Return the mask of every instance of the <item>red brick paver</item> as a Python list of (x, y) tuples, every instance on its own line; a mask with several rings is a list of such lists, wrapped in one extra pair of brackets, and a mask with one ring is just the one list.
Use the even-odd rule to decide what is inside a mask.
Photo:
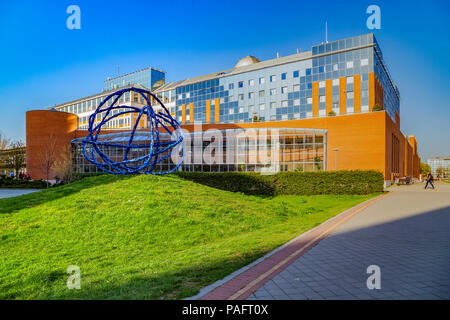
[(364, 202), (328, 220), (317, 227), (302, 235), (288, 245), (266, 259), (240, 274), (201, 297), (200, 300), (238, 300), (245, 299), (253, 292), (258, 289), (271, 279), (282, 271), (297, 259), (317, 244), (339, 226), (374, 203), (392, 194), (392, 192), (390, 192)]

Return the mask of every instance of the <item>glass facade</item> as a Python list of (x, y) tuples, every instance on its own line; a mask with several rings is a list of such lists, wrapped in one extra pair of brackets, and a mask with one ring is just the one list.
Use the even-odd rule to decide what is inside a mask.
[(111, 79), (106, 80), (104, 85), (104, 89), (108, 91), (112, 90), (129, 85), (137, 84), (141, 85), (149, 90), (153, 88), (154, 84), (158, 81), (165, 79), (165, 74), (163, 71), (157, 70), (153, 68), (147, 68), (142, 70), (141, 70), (128, 74)]
[[(244, 171), (270, 172), (275, 171), (315, 171), (326, 170), (326, 152), (327, 130), (289, 128), (271, 129), (259, 128), (257, 129), (240, 129), (212, 130), (204, 132), (184, 133), (184, 160), (180, 170), (185, 171), (202, 171), (211, 172)], [(98, 145), (98, 147), (114, 161), (121, 161), (125, 148), (130, 138), (130, 132), (122, 132), (101, 135), (98, 141), (113, 141), (115, 145), (123, 143), (124, 147)], [(72, 160), (74, 172), (88, 173), (101, 171), (96, 166), (84, 158), (82, 149), (84, 137), (72, 140)], [(149, 132), (141, 131), (134, 136), (133, 143), (137, 145), (149, 144)], [(140, 158), (149, 153), (149, 148), (137, 148), (131, 150), (128, 156), (129, 160)], [(167, 171), (176, 166), (172, 159), (168, 158), (157, 165), (155, 171)], [(160, 133), (161, 142), (169, 139), (167, 134)], [(91, 146), (87, 145), (87, 151), (89, 154)], [(135, 166), (142, 165), (138, 161)]]
[[(169, 90), (156, 90), (159, 96), (168, 98), (167, 102), (173, 102), (175, 107), (173, 109), (178, 121), (182, 122), (183, 104), (187, 115), (185, 123), (202, 122), (215, 122), (215, 110), (219, 110), (220, 114), (218, 118), (220, 123), (232, 123), (260, 121), (289, 120), (310, 118), (314, 116), (326, 116), (326, 80), (332, 80), (331, 106), (334, 112), (340, 115), (341, 94), (345, 94), (345, 113), (369, 112), (369, 74), (373, 72), (383, 88), (383, 107), (395, 122), (395, 112), (399, 113), (400, 96), (383, 61), (381, 52), (373, 34), (368, 34), (327, 43), (312, 47), (311, 55), (307, 58), (301, 55), (284, 63), (273, 60), (273, 65), (245, 72), (222, 72), (208, 80), (195, 82), (188, 80)], [(313, 115), (313, 99), (318, 99), (319, 115)], [(319, 88), (318, 97), (313, 97), (313, 85), (317, 81)], [(210, 119), (206, 119), (207, 101), (211, 101)], [(345, 88), (340, 89), (340, 78), (345, 78)], [(358, 86), (354, 84), (354, 75), (359, 75)], [(219, 108), (212, 108), (218, 98)], [(189, 118), (193, 113), (193, 119)]]

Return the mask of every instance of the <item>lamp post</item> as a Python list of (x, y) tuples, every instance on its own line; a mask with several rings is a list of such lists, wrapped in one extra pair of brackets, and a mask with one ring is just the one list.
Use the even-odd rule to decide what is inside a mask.
[(337, 160), (339, 148), (335, 148), (333, 149), (335, 152), (335, 171), (337, 171)]

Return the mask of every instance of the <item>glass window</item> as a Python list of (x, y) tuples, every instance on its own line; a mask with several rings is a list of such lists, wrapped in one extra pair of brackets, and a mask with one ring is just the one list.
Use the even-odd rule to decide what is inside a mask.
[(346, 65), (348, 69), (351, 68), (353, 68), (353, 61), (348, 61)]
[(361, 59), (361, 66), (364, 66), (368, 65), (368, 59), (367, 58), (365, 59)]
[(301, 85), (297, 84), (293, 86), (293, 91), (300, 91), (300, 86)]
[(285, 86), (281, 88), (281, 93), (283, 94), (287, 93), (287, 86)]
[(276, 81), (276, 75), (271, 75), (270, 78), (270, 82), (272, 82)]
[(281, 76), (281, 80), (286, 80), (287, 74), (288, 73), (282, 73)]
[(254, 97), (254, 93), (253, 92), (249, 92), (248, 94), (248, 98), (251, 99), (255, 98)]
[(293, 74), (293, 78), (295, 78), (299, 77), (299, 71), (294, 71)]
[(254, 86), (254, 80), (252, 79), (250, 79), (248, 83), (249, 83), (249, 86)]
[(270, 95), (276, 95), (276, 88), (272, 88), (271, 90), (270, 88)]
[(270, 108), (273, 110), (276, 109), (276, 102), (271, 102), (270, 104)]
[(325, 88), (325, 81), (320, 81), (319, 84), (319, 88)]
[(353, 99), (354, 95), (353, 91), (349, 92), (347, 92), (347, 99)]
[(259, 106), (259, 107), (261, 111), (264, 110), (265, 110), (265, 103), (261, 103)]
[(355, 81), (352, 80), (354, 80), (353, 76), (351, 76), (347, 77), (347, 81), (346, 79), (347, 84), (351, 84)]
[(281, 102), (281, 106), (284, 107), (288, 107), (288, 102), (289, 101), (285, 100)]
[(339, 79), (333, 79), (332, 82), (332, 86), (338, 86), (339, 84)]
[(244, 95), (243, 94), (239, 94), (238, 97), (239, 100), (244, 100)]
[(266, 78), (262, 77), (260, 78), (259, 79), (259, 84), (264, 84), (265, 83), (265, 79)]
[(260, 91), (259, 92), (259, 97), (264, 97), (265, 96), (265, 92), (266, 91), (262, 90)]
[(238, 82), (238, 87), (241, 88), (243, 87), (243, 81), (239, 81), (241, 82)]
[(308, 104), (312, 104), (312, 97), (309, 97), (306, 99), (307, 103)]
[(234, 83), (230, 83), (228, 87), (230, 91), (231, 90), (234, 89)]

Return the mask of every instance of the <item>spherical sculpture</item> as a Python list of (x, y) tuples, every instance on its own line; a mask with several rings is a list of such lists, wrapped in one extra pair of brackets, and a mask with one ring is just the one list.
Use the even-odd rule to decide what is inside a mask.
[[(183, 139), (183, 133), (179, 122), (174, 119), (161, 101), (148, 90), (132, 87), (125, 89), (119, 90), (105, 98), (89, 118), (88, 136), (83, 141), (83, 155), (90, 162), (94, 164), (101, 170), (113, 174), (168, 174), (178, 169), (182, 163), (184, 154)], [(123, 96), (132, 97), (126, 92), (133, 92), (145, 102), (142, 107), (127, 105), (117, 105)], [(107, 129), (112, 121), (119, 123), (130, 121), (132, 129), (128, 131), (111, 129), (108, 133), (102, 134), (102, 130)], [(155, 112), (149, 100), (149, 96), (153, 97), (161, 107), (163, 111)]]

